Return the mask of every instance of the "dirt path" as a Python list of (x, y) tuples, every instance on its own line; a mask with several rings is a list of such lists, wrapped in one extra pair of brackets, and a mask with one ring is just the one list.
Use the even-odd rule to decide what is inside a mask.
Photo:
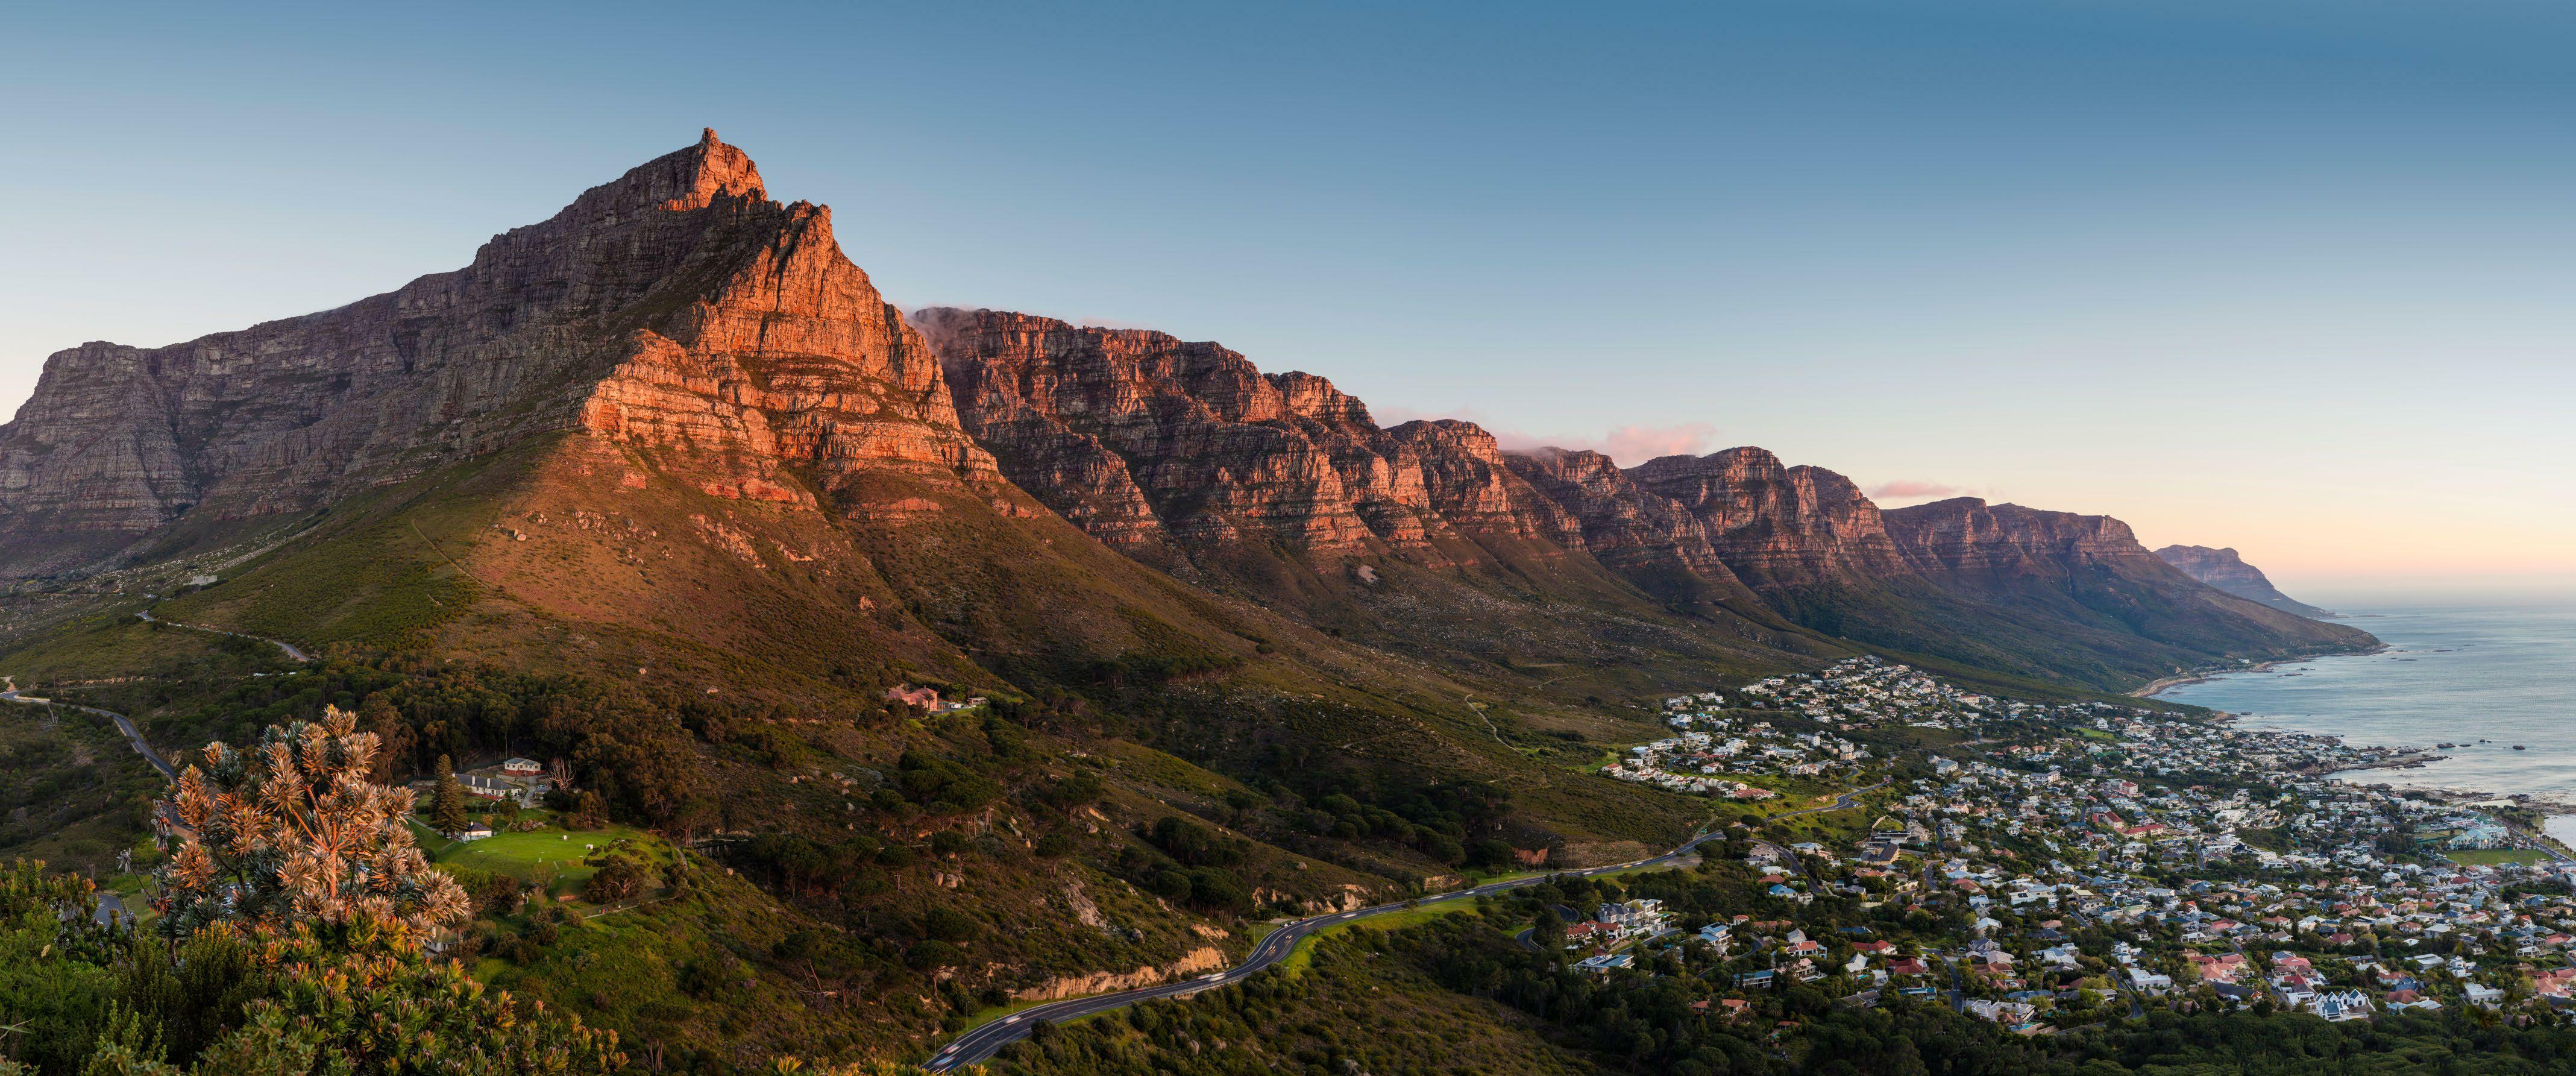
[(269, 643), (277, 647), (290, 659), (300, 663), (311, 661), (311, 656), (294, 645), (282, 640), (252, 635), (227, 630), (158, 619), (148, 609), (135, 614), (144, 621), (184, 629), (248, 639)]

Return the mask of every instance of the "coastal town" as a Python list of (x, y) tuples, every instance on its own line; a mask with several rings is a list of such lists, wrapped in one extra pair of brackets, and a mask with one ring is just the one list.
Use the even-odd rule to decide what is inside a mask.
[[(1602, 774), (1724, 800), (1725, 840), (1701, 848), (1754, 908), (1702, 923), (1669, 910), (1671, 889), (1642, 880), (1564, 929), (1562, 945), (1581, 968), (1604, 975), (1694, 974), (1725, 1014), (1779, 1014), (1779, 991), (1798, 985), (1828, 992), (1846, 1007), (1874, 1007), (1890, 994), (1931, 999), (2024, 1033), (2039, 1034), (2162, 1008), (2300, 1010), (2330, 1021), (2369, 1020), (2385, 1012), (2467, 1006), (2543, 1019), (2576, 1012), (2576, 858), (2539, 833), (2539, 816), (2522, 807), (2370, 783), (2368, 771), (2405, 766), (2425, 756), (2415, 749), (2348, 746), (2330, 737), (2240, 728), (2223, 715), (2142, 704), (2013, 701), (1961, 689), (1901, 664), (1860, 657), (1814, 672), (1663, 699), (1671, 737), (1635, 747)], [(1864, 791), (1847, 810), (1808, 809), (1796, 790), (1817, 779)]]

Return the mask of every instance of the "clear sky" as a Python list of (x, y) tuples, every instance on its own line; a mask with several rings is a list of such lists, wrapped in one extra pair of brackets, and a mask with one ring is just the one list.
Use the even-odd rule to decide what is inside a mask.
[(1458, 414), (1516, 440), (1604, 446), (1622, 459), (1751, 443), (1847, 473), (1899, 505), (1947, 490), (2129, 519), (2146, 541), (2236, 546), (2294, 593), (2576, 584), (2576, 6), (2529, 2), (1794, 2), (1732, 5), (1180, 5), (443, 5), (7, 7), (0, 25), (0, 413), (15, 410), (48, 353), (93, 338), (152, 345), (332, 306), (464, 263), (480, 242), (713, 127), (758, 160), (775, 196), (831, 203), (845, 248), (897, 303), (1007, 307), (1224, 341), (1268, 369), (1322, 372), (1393, 418)]

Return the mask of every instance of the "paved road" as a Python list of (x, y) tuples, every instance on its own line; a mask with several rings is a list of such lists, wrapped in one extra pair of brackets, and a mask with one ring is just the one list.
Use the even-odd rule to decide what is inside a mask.
[[(25, 695), (10, 681), (0, 681), (0, 700), (33, 705), (61, 706), (109, 718), (128, 740), (133, 749), (171, 781), (176, 781), (176, 769), (151, 748), (139, 730), (126, 715), (104, 709), (68, 703), (58, 703), (48, 699)], [(157, 619), (146, 609), (136, 614), (142, 620), (174, 627), (257, 640), (275, 645), (290, 659), (299, 662), (310, 662), (310, 656), (292, 644), (281, 640)]]
[(156, 619), (148, 609), (135, 614), (142, 620), (185, 629), (250, 639), (269, 643), (277, 647), (290, 659), (300, 663), (311, 661), (310, 655), (286, 641), (226, 630)]
[[(1151, 987), (1047, 1003), (971, 1030), (936, 1053), (926, 1067), (941, 1072), (987, 1060), (1007, 1044), (1019, 1040), (1039, 1021), (1063, 1022), (1128, 1006), (1142, 1001), (1183, 996), (1240, 981), (1285, 959), (1299, 942), (1321, 930), (1379, 914), (1504, 892), (1542, 882), (1557, 874), (1590, 876), (1633, 869), (1669, 866), (1690, 855), (1700, 844), (1723, 837), (1723, 833), (1701, 833), (1662, 855), (1629, 863), (1492, 882), (1466, 889), (1304, 919), (1286, 924), (1263, 939), (1242, 962), (1224, 971)], [(1851, 808), (1860, 794), (1885, 785), (1881, 783), (1840, 794), (1833, 804), (1773, 815), (1778, 819)]]
[(25, 695), (14, 686), (14, 682), (7, 682), (7, 690), (0, 690), (0, 700), (31, 705), (58, 706), (82, 711), (109, 718), (129, 741), (130, 745), (169, 780), (175, 781), (176, 775), (172, 766), (155, 752), (144, 739), (138, 728), (123, 714), (98, 708), (67, 703), (58, 703), (48, 699)]

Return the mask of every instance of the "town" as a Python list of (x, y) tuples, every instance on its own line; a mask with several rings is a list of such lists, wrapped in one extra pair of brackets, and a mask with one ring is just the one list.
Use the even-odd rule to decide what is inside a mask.
[[(1682, 966), (1714, 985), (1719, 1012), (1752, 1015), (1779, 989), (1811, 984), (1851, 1007), (1874, 1007), (1890, 992), (1933, 1000), (2032, 1035), (2137, 1014), (2149, 1008), (2299, 1010), (2333, 1021), (2370, 1019), (2382, 1012), (2464, 1006), (2546, 1015), (2576, 1010), (2575, 859), (2537, 832), (2538, 819), (2509, 805), (2468, 806), (2437, 794), (2355, 783), (2360, 771), (2405, 764), (2420, 751), (2347, 746), (2329, 737), (2235, 728), (2225, 717), (2113, 702), (2015, 702), (1962, 690), (1901, 664), (1856, 657), (1825, 670), (1663, 699), (1661, 714), (1677, 735), (1633, 748), (1602, 775), (1728, 800), (1726, 839), (1702, 846), (1755, 908), (1704, 924), (1670, 911), (1678, 889), (1644, 877), (1563, 931), (1562, 947), (1599, 975), (1667, 974)], [(1784, 811), (1810, 798), (1783, 789), (1819, 780), (1862, 791), (1853, 806)]]

